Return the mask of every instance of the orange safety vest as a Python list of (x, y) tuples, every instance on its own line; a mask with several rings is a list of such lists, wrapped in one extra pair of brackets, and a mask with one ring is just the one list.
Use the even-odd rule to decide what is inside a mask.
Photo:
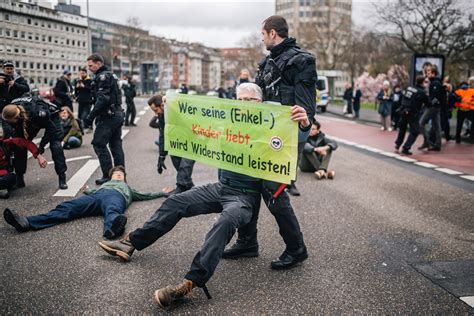
[(460, 98), (461, 96), (461, 101), (455, 103), (455, 106), (461, 109), (466, 110), (474, 110), (474, 88), (470, 88), (468, 89), (459, 89), (454, 92), (457, 94)]

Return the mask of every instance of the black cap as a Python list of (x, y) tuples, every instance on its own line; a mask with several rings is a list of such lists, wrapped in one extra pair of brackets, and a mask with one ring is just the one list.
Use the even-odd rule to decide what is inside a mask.
[(71, 75), (72, 74), (70, 70), (69, 69), (65, 69), (63, 72), (63, 75)]
[(14, 65), (12, 61), (6, 61), (3, 63), (3, 67), (14, 67)]

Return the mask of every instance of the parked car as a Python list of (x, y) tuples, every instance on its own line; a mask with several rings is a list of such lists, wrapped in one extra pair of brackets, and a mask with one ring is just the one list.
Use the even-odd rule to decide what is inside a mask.
[(318, 79), (316, 86), (316, 103), (317, 109), (319, 108), (323, 113), (326, 112), (328, 106), (330, 102), (329, 93), (329, 86), (327, 77), (323, 76), (319, 76)]

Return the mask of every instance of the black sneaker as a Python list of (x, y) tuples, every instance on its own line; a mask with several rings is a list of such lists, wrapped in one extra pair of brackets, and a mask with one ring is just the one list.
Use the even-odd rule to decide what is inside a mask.
[(110, 178), (103, 177), (99, 179), (97, 179), (95, 180), (95, 184), (97, 185), (101, 185), (111, 180), (110, 179)]
[(277, 259), (272, 261), (271, 264), (271, 268), (275, 270), (284, 270), (289, 269), (293, 267), (299, 263), (302, 262), (308, 258), (308, 255), (306, 247), (303, 247), (301, 250), (294, 254), (292, 254), (285, 250), (281, 256)]
[(412, 155), (412, 153), (409, 149), (403, 148), (401, 152), (402, 154), (407, 155)]
[(25, 232), (31, 229), (30, 225), (27, 218), (16, 213), (15, 211), (8, 208), (5, 208), (4, 213), (3, 213), (5, 221), (12, 226), (19, 232)]
[(10, 196), (8, 191), (4, 191), (6, 192), (0, 192), (0, 199), (8, 199)]
[(108, 239), (111, 239), (116, 238), (121, 236), (125, 230), (125, 227), (127, 222), (127, 218), (123, 215), (119, 215), (113, 220), (111, 228), (106, 231), (103, 236)]

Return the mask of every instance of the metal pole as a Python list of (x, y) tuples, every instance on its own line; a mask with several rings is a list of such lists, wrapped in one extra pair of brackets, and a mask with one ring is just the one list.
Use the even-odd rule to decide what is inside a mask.
[(89, 55), (92, 54), (91, 34), (89, 19), (89, 0), (86, 1), (87, 15), (87, 19), (88, 37), (88, 49)]

